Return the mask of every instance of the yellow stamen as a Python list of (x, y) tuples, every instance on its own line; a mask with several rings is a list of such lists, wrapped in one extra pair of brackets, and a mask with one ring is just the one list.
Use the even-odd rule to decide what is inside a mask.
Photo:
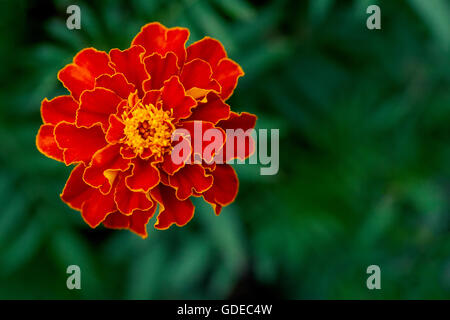
[[(135, 105), (129, 107), (122, 115), (122, 119), (125, 125), (124, 132), (125, 136), (123, 142), (135, 150), (138, 155), (142, 154), (145, 149), (149, 149), (154, 156), (160, 158), (166, 151), (171, 149), (171, 135), (175, 128), (172, 123), (172, 111), (165, 111), (152, 105), (143, 105), (141, 101), (136, 101)], [(129, 104), (131, 103), (132, 99), (129, 99)]]

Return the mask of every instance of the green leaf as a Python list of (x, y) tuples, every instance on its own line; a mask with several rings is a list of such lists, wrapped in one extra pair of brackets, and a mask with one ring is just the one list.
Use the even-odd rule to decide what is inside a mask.
[(436, 41), (446, 50), (450, 50), (450, 6), (448, 1), (440, 0), (430, 0), (426, 1), (418, 0), (409, 0), (410, 5), (415, 9), (416, 13), (422, 18), (434, 36)]

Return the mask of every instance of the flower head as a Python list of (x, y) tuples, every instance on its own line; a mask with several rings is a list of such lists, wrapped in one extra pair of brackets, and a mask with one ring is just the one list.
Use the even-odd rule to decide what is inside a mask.
[[(223, 134), (222, 144), (212, 155), (223, 154), (226, 160), (233, 158), (226, 154), (228, 140), (224, 130), (231, 129), (251, 129), (255, 126), (256, 116), (245, 112), (240, 114), (233, 112), (225, 101), (231, 96), (243, 71), (237, 63), (228, 58), (223, 46), (217, 40), (207, 37), (185, 48), (189, 33), (185, 28), (167, 28), (158, 23), (151, 23), (144, 26), (126, 50), (113, 49), (108, 53), (91, 48), (84, 49), (75, 56), (72, 62), (59, 71), (58, 77), (70, 94), (42, 100), (41, 113), (43, 121), (36, 138), (37, 148), (46, 156), (69, 165), (75, 165), (61, 194), (61, 199), (74, 209), (79, 210), (86, 223), (94, 228), (101, 224), (109, 228), (128, 229), (145, 238), (147, 234), (146, 225), (160, 204), (155, 228), (165, 229), (174, 224), (183, 227), (193, 216), (195, 210), (190, 197), (202, 197), (213, 206), (216, 214), (220, 213), (222, 207), (234, 201), (238, 188), (238, 179), (234, 170), (229, 164), (215, 163), (200, 152), (200, 161), (194, 161), (196, 155), (191, 148), (182, 162), (173, 161), (172, 155), (177, 147), (172, 136), (180, 129), (187, 133), (178, 141), (196, 139), (195, 125), (199, 124), (204, 128), (214, 129)], [(250, 142), (244, 149), (243, 158), (247, 158), (254, 148)]]

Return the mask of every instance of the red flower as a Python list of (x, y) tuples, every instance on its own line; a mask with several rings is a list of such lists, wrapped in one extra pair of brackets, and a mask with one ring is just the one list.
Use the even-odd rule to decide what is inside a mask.
[[(147, 236), (146, 225), (159, 206), (156, 228), (165, 229), (174, 224), (182, 227), (193, 217), (194, 209), (190, 196), (202, 197), (213, 206), (217, 215), (222, 208), (235, 200), (238, 188), (238, 179), (231, 165), (210, 163), (206, 161), (174, 163), (171, 156), (174, 147), (171, 136), (175, 130), (181, 128), (188, 131), (191, 138), (195, 138), (194, 121), (199, 121), (203, 128), (215, 128), (224, 134), (226, 129), (247, 129), (255, 127), (256, 116), (248, 113), (237, 114), (224, 102), (233, 94), (238, 78), (244, 74), (240, 66), (229, 58), (219, 41), (207, 37), (185, 48), (189, 33), (186, 28), (166, 28), (158, 23), (150, 23), (143, 27), (126, 50), (113, 49), (108, 53), (89, 48), (80, 51), (58, 74), (58, 78), (69, 91), (70, 95), (59, 96), (51, 100), (44, 99), (41, 108), (43, 123), (36, 137), (37, 148), (45, 155), (68, 165), (75, 164), (60, 197), (72, 208), (81, 211), (81, 215), (88, 225), (95, 229), (100, 223), (109, 228), (123, 228), (131, 230), (144, 238)], [(248, 157), (252, 147), (247, 146), (243, 157)], [(228, 140), (224, 138), (223, 151)], [(194, 157), (194, 151), (185, 158)]]

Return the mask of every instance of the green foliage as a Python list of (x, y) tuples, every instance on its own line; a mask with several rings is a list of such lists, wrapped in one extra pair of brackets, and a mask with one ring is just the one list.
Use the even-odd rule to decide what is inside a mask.
[[(88, 298), (142, 299), (256, 297), (359, 299), (422, 298), (450, 298), (450, 214), (449, 209), (450, 165), (450, 9), (446, 0), (375, 1), (381, 7), (382, 29), (371, 31), (365, 25), (367, 1), (346, 1), (320, 0), (301, 1), (273, 0), (257, 4), (242, 0), (187, 0), (77, 1), (82, 13), (82, 30), (68, 30), (65, 25), (68, 0), (40, 1), (2, 1), (0, 57), (1, 61), (0, 122), (0, 298)], [(82, 48), (92, 46), (107, 51), (112, 47), (126, 48), (141, 26), (150, 21), (159, 21), (169, 27), (184, 26), (191, 30), (190, 44), (206, 35), (218, 38), (225, 46), (230, 56), (241, 64), (246, 74), (229, 102), (234, 110), (258, 114), (257, 128), (280, 128), (280, 172), (274, 176), (260, 176), (257, 165), (235, 166), (241, 181), (238, 199), (217, 218), (207, 204), (198, 203), (195, 217), (186, 227), (157, 231), (149, 224), (149, 238), (145, 241), (127, 231), (111, 231), (101, 227), (94, 230), (85, 225), (78, 213), (66, 207), (58, 198), (71, 169), (42, 156), (35, 148), (35, 136), (40, 124), (39, 107), (42, 99), (65, 93), (55, 74)], [(80, 265), (82, 272), (82, 291), (66, 289), (66, 267), (72, 264)], [(366, 287), (366, 267), (372, 264), (380, 265), (382, 291), (369, 291)]]

